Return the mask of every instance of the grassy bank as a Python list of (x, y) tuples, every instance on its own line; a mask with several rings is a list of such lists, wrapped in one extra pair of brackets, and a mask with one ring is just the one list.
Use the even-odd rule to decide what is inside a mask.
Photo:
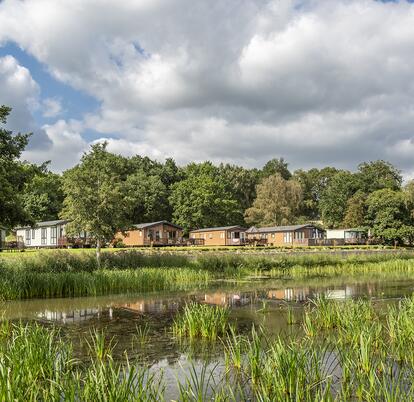
[(29, 298), (91, 296), (120, 293), (172, 290), (183, 290), (205, 286), (212, 280), (223, 279), (239, 280), (253, 276), (257, 277), (305, 279), (311, 277), (332, 277), (346, 274), (351, 275), (389, 273), (414, 273), (414, 257), (412, 253), (386, 254), (354, 254), (345, 256), (324, 254), (317, 255), (267, 256), (226, 255), (209, 255), (191, 256), (171, 254), (143, 254), (136, 251), (127, 251), (103, 254), (101, 270), (97, 268), (96, 261), (92, 253), (74, 253), (62, 251), (54, 251), (21, 256), (21, 258), (0, 259), (0, 298), (5, 300)]
[[(203, 310), (211, 307), (212, 312), (202, 311), (198, 305), (188, 305), (178, 318), (177, 322), (185, 316), (198, 316), (211, 330), (222, 336), (217, 341), (224, 345), (224, 355), (212, 365), (195, 361), (189, 371), (177, 375), (176, 394), (171, 395), (171, 387), (168, 391), (161, 371), (130, 361), (126, 355), (122, 361), (114, 361), (111, 354), (116, 340), (108, 341), (102, 333), (93, 332), (86, 338), (88, 358), (81, 363), (74, 358), (72, 345), (54, 329), (48, 329), (35, 324), (26, 325), (3, 322), (0, 328), (0, 400), (23, 400), (28, 401), (47, 400), (150, 401), (178, 400), (183, 401), (233, 401), (240, 400), (263, 401), (411, 401), (414, 397), (414, 299), (407, 299), (379, 310), (370, 301), (356, 301), (336, 302), (320, 299), (308, 305), (296, 325), (305, 334), (295, 339), (282, 337), (270, 338), (259, 329), (252, 328), (250, 333), (238, 333), (234, 326), (230, 331), (223, 331), (223, 317), (228, 313), (218, 307), (203, 306)], [(136, 347), (142, 347), (148, 337), (143, 337)], [(184, 331), (180, 336), (191, 337), (191, 333)]]

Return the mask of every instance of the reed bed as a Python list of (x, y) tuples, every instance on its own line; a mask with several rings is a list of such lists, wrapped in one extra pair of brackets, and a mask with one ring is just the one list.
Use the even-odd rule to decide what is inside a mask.
[(161, 253), (145, 254), (133, 250), (108, 253), (102, 255), (102, 268), (98, 269), (94, 256), (90, 252), (50, 251), (23, 255), (19, 258), (0, 258), (0, 274), (2, 278), (0, 285), (0, 298), (6, 300), (32, 298), (90, 296), (118, 293), (139, 292), (167, 290), (181, 290), (203, 286), (209, 281), (220, 279), (240, 280), (252, 276), (282, 279), (302, 279), (318, 277), (332, 277), (344, 275), (360, 275), (364, 274), (377, 275), (385, 273), (414, 274), (414, 255), (408, 252), (395, 254), (357, 254), (344, 256), (327, 254), (273, 257), (235, 255), (200, 255), (196, 257), (183, 255)]
[[(193, 361), (189, 370), (178, 375), (175, 400), (183, 401), (340, 401), (410, 401), (414, 399), (414, 298), (406, 298), (396, 305), (389, 305), (381, 309), (370, 301), (359, 300), (340, 302), (320, 298), (306, 306), (302, 327), (310, 326), (303, 336), (270, 338), (262, 331), (253, 327), (250, 333), (239, 333), (229, 324), (228, 309), (204, 305), (187, 305), (177, 316), (174, 325), (179, 336), (193, 334), (194, 339), (204, 339), (206, 333), (216, 332), (214, 338), (224, 345), (224, 357), (214, 362)], [(162, 373), (152, 371), (150, 367), (131, 362), (125, 354), (123, 361), (114, 361), (112, 354), (116, 339), (107, 340), (102, 332), (92, 332), (87, 340), (89, 361), (80, 363), (73, 356), (73, 346), (56, 329), (33, 324), (3, 322), (0, 326), (0, 400), (36, 401), (41, 400), (158, 401), (171, 400)], [(143, 338), (147, 337), (144, 329)]]
[(218, 337), (226, 334), (229, 330), (229, 309), (226, 307), (214, 306), (195, 303), (190, 303), (185, 305), (181, 313), (176, 317), (172, 326), (172, 331), (174, 336), (180, 338), (187, 338), (191, 340), (200, 338), (209, 341), (216, 341)]

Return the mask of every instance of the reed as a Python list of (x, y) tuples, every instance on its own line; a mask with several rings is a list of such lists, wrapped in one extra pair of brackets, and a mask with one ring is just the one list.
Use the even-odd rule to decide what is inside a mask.
[(218, 337), (226, 334), (230, 330), (229, 321), (229, 310), (227, 307), (213, 306), (195, 303), (189, 303), (184, 307), (182, 312), (176, 317), (172, 326), (173, 335), (178, 338), (188, 338), (192, 340), (199, 338), (210, 341), (214, 341), (218, 339)]

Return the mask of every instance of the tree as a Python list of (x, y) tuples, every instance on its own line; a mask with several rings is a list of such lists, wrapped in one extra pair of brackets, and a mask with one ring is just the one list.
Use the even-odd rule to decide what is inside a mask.
[(387, 188), (394, 190), (397, 190), (401, 188), (402, 179), (401, 172), (390, 163), (382, 160), (375, 161), (361, 163), (358, 167), (357, 180), (358, 178), (358, 188), (365, 193), (368, 194), (380, 189)]
[(404, 192), (405, 192), (408, 205), (408, 210), (409, 208), (412, 219), (414, 219), (414, 180), (412, 180), (408, 182), (404, 188)]
[(224, 182), (228, 192), (232, 194), (234, 199), (238, 202), (240, 213), (240, 221), (236, 222), (241, 225), (244, 224), (243, 214), (245, 210), (252, 206), (253, 202), (256, 197), (256, 189), (259, 179), (259, 173), (257, 169), (246, 169), (240, 166), (227, 164), (225, 165), (221, 164), (219, 167), (219, 173), (220, 179)]
[(300, 208), (300, 214), (303, 218), (303, 220), (316, 220), (320, 219), (319, 202), (324, 191), (329, 184), (331, 179), (338, 171), (336, 168), (326, 167), (321, 170), (314, 168), (307, 171), (303, 170), (298, 170), (294, 172), (293, 178), (301, 184), (303, 195), (303, 199)]
[(412, 231), (412, 224), (413, 222), (407, 207), (407, 196), (401, 191), (397, 191), (386, 188), (374, 192), (369, 195), (366, 202), (367, 208), (367, 222), (372, 230), (373, 236), (387, 243), (401, 243), (406, 239), (408, 234)]
[(283, 179), (288, 180), (292, 177), (292, 175), (288, 168), (288, 163), (284, 161), (284, 158), (280, 158), (278, 159), (274, 158), (267, 162), (260, 173), (260, 175), (263, 179), (272, 175), (279, 174), (281, 175)]
[(300, 184), (293, 180), (286, 180), (279, 174), (275, 174), (263, 180), (257, 187), (257, 197), (254, 202), (252, 207), (246, 210), (245, 215), (246, 222), (261, 226), (267, 226), (289, 224), (294, 222), (302, 199), (302, 190)]
[(146, 175), (143, 171), (139, 171), (128, 176), (126, 183), (128, 189), (128, 193), (133, 205), (131, 217), (131, 222), (138, 223), (149, 222), (163, 220), (170, 220), (171, 216), (167, 188), (158, 175)]
[(323, 190), (319, 204), (320, 215), (325, 226), (330, 227), (338, 227), (342, 225), (346, 212), (348, 199), (358, 190), (358, 184), (355, 175), (348, 171), (340, 171), (331, 178), (327, 187)]
[(128, 188), (126, 184), (127, 172), (127, 163), (125, 158), (109, 153), (106, 149), (107, 143), (93, 145), (90, 152), (83, 155), (79, 164), (73, 168), (63, 173), (63, 187), (65, 195), (64, 206), (61, 217), (71, 221), (68, 225), (68, 233), (75, 234), (85, 230), (96, 242), (96, 251), (98, 266), (100, 266), (101, 247), (104, 242), (112, 239), (116, 232), (127, 227), (132, 223), (130, 219), (133, 200), (128, 197)]
[[(29, 140), (30, 134), (19, 134), (15, 135), (10, 131), (0, 127), (0, 226), (11, 228), (17, 224), (30, 223), (30, 218), (25, 211), (23, 206), (22, 193), (23, 189), (28, 178), (23, 164), (19, 159)], [(0, 106), (0, 123), (5, 124), (12, 108), (4, 106)]]
[(170, 198), (170, 202), (173, 208), (173, 218), (174, 222), (182, 226), (187, 230), (191, 228), (200, 228), (214, 226), (230, 225), (239, 220), (240, 213), (237, 202), (228, 190), (218, 174), (218, 168), (208, 162), (200, 164), (191, 164), (186, 167), (185, 172), (185, 178), (181, 181), (173, 184)]
[(361, 191), (357, 191), (352, 197), (348, 199), (347, 204), (345, 215), (343, 222), (344, 227), (352, 228), (356, 228), (364, 226), (365, 224), (366, 208), (365, 203), (366, 199), (366, 195)]
[(57, 219), (62, 208), (64, 196), (61, 179), (60, 175), (53, 173), (48, 170), (48, 162), (39, 166), (33, 165), (24, 165), (29, 178), (23, 190), (22, 196), (22, 200), (25, 211), (30, 217), (32, 221), (41, 221)]

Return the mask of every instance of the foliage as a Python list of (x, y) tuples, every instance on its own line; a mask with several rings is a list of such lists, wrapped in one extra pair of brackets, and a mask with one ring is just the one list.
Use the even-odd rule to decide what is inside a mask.
[(288, 163), (282, 158), (278, 159), (274, 158), (267, 162), (262, 169), (260, 173), (261, 178), (266, 178), (274, 175), (279, 174), (283, 179), (288, 180), (292, 177), (292, 175), (288, 168)]
[(101, 244), (112, 239), (114, 235), (118, 230), (126, 228), (132, 223), (130, 219), (133, 200), (128, 197), (128, 187), (126, 183), (127, 175), (127, 167), (124, 158), (110, 153), (106, 149), (107, 143), (92, 145), (90, 153), (84, 154), (79, 165), (65, 172), (63, 179), (63, 186), (65, 194), (64, 207), (60, 217), (71, 221), (67, 227), (68, 233), (79, 233), (86, 230), (91, 238), (95, 238), (97, 245), (97, 257), (99, 262)]
[(293, 178), (301, 184), (303, 195), (303, 199), (301, 203), (299, 215), (309, 220), (320, 220), (319, 202), (325, 189), (329, 184), (331, 179), (338, 171), (337, 169), (330, 167), (326, 167), (322, 169), (313, 168), (307, 171), (303, 170), (299, 170), (295, 171)]
[(374, 192), (369, 195), (367, 199), (367, 222), (371, 229), (373, 236), (385, 242), (390, 243), (397, 242), (402, 243), (408, 236), (411, 240), (414, 234), (413, 221), (408, 208), (406, 195), (402, 192), (389, 189), (382, 189)]
[(62, 209), (64, 196), (62, 184), (61, 176), (48, 170), (48, 163), (39, 166), (33, 165), (25, 165), (25, 169), (27, 173), (28, 179), (22, 194), (22, 201), (26, 212), (34, 222), (52, 220), (58, 219), (59, 214)]
[(218, 176), (218, 169), (207, 161), (206, 163), (197, 165), (193, 164), (188, 165), (185, 171), (185, 177), (182, 181), (175, 183), (172, 187), (172, 193), (169, 200), (173, 208), (173, 219), (175, 223), (182, 226), (186, 229), (229, 225), (233, 224), (240, 219), (241, 212), (238, 207), (238, 204), (231, 193), (227, 190), (226, 186)]
[(331, 178), (328, 186), (324, 190), (321, 196), (319, 207), (322, 220), (327, 227), (340, 227), (344, 219), (346, 211), (348, 199), (357, 191), (357, 184), (355, 176), (350, 171), (340, 171)]
[[(17, 224), (30, 222), (30, 218), (24, 210), (24, 203), (22, 198), (22, 194), (25, 184), (28, 179), (24, 165), (19, 159), (26, 146), (27, 146), (30, 134), (18, 134), (14, 135), (11, 131), (0, 127), (0, 226), (4, 226), (10, 228)], [(5, 124), (8, 116), (11, 112), (11, 108), (4, 106), (0, 106), (0, 123)]]
[(300, 184), (293, 180), (285, 180), (279, 173), (265, 178), (257, 187), (257, 197), (254, 202), (252, 207), (246, 210), (245, 216), (246, 222), (263, 226), (271, 226), (287, 224), (291, 224), (295, 219), (296, 214), (299, 208), (302, 197), (302, 192)]
[(358, 228), (364, 226), (366, 222), (366, 206), (365, 204), (366, 200), (366, 196), (363, 192), (359, 191), (352, 196), (347, 200), (347, 204), (346, 211), (343, 221), (343, 226), (349, 228)]

